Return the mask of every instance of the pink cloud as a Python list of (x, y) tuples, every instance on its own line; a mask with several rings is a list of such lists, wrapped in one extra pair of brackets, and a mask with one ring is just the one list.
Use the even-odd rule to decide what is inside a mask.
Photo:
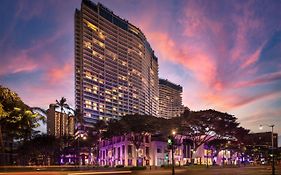
[(237, 82), (237, 84), (233, 87), (238, 88), (242, 88), (255, 86), (273, 82), (281, 79), (281, 71), (277, 72), (276, 72), (263, 75), (255, 79), (246, 81)]
[(33, 45), (26, 49), (18, 51), (17, 53), (14, 53), (14, 50), (6, 50), (6, 54), (5, 54), (1, 64), (0, 65), (0, 75), (4, 75), (13, 73), (26, 72), (31, 72), (37, 70), (40, 66), (40, 69), (46, 69), (46, 65), (50, 66), (51, 68), (53, 64), (54, 66), (55, 59), (53, 56), (45, 51), (41, 53), (40, 60), (38, 63), (38, 59), (31, 55), (33, 55), (41, 49), (52, 43), (58, 39), (62, 34), (60, 31), (54, 35), (46, 39), (39, 40), (35, 42), (34, 43)]
[[(265, 30), (263, 21), (255, 16), (250, 3), (245, 4), (245, 7), (235, 7), (238, 14), (232, 13), (235, 15), (218, 18), (212, 18), (207, 13), (204, 5), (190, 0), (183, 9), (184, 16), (179, 21), (184, 33), (180, 34), (181, 39), (176, 38), (174, 33), (169, 32), (158, 26), (153, 28), (154, 13), (148, 14), (142, 17), (142, 22), (141, 27), (145, 32), (149, 41), (159, 58), (179, 64), (189, 71), (197, 84), (198, 88), (193, 90), (202, 95), (198, 95), (193, 98), (198, 98), (201, 100), (192, 100), (210, 107), (214, 106), (219, 108), (232, 109), (242, 107), (268, 97), (272, 95), (272, 93), (264, 91), (260, 93), (247, 94), (235, 90), (236, 87), (245, 88), (256, 84), (269, 82), (277, 80), (279, 75), (272, 75), (256, 79), (257, 67), (253, 66), (258, 60), (266, 42), (265, 35), (261, 34), (255, 38), (259, 41), (252, 46), (250, 39), (258, 33), (262, 33)], [(225, 26), (230, 22), (233, 32), (229, 32), (229, 26)], [(170, 26), (174, 24), (171, 23), (164, 26)], [(246, 81), (240, 81), (243, 79), (249, 79)], [(233, 43), (230, 47), (228, 43)]]
[(206, 40), (211, 33), (209, 32), (211, 32), (217, 36), (218, 36), (218, 41), (223, 39), (223, 38), (226, 34), (224, 30), (223, 29), (224, 24), (220, 22), (211, 19), (205, 14), (204, 10), (204, 6), (200, 5), (200, 3), (196, 3), (192, 1), (189, 1), (184, 8), (184, 17), (178, 20), (183, 25), (184, 29), (183, 31), (183, 35), (188, 37), (191, 38), (205, 38)]
[(62, 97), (66, 97), (67, 101), (67, 103), (71, 105), (72, 106), (74, 106), (74, 96), (72, 95), (74, 91), (73, 83), (68, 81), (62, 81), (60, 82), (55, 83), (57, 84), (52, 84), (44, 83), (44, 86), (40, 85), (36, 85), (32, 87), (31, 86), (26, 84), (21, 87), (22, 89), (19, 94), (26, 103), (31, 106), (35, 106), (42, 107), (46, 109), (50, 103), (55, 103), (55, 99), (59, 99)]
[(153, 45), (155, 50), (157, 50), (160, 55), (161, 59), (167, 59), (170, 61), (180, 64), (193, 72), (195, 77), (197, 77), (198, 80), (207, 85), (213, 83), (214, 80), (216, 75), (216, 66), (212, 59), (208, 54), (198, 51), (197, 52), (196, 46), (192, 47), (183, 46), (179, 46), (174, 43), (176, 43), (167, 33), (161, 32), (150, 32), (148, 36), (149, 40)]
[(256, 62), (259, 58), (261, 52), (264, 46), (264, 44), (260, 47), (251, 55), (249, 57), (241, 66), (243, 68), (245, 68), (251, 65)]
[[(249, 37), (252, 35), (257, 38), (262, 39), (264, 37), (263, 33), (264, 29), (263, 27), (264, 25), (262, 20), (256, 16), (251, 8), (252, 4), (253, 5), (251, 1), (249, 1), (243, 5), (244, 6), (235, 4), (235, 8), (237, 12), (232, 15), (231, 19), (235, 25), (236, 32), (234, 34), (235, 38), (234, 41), (234, 46), (232, 50), (231, 51), (231, 58), (234, 60), (244, 60), (248, 61), (247, 58), (249, 54), (250, 46)], [(251, 60), (253, 61), (258, 57), (260, 48), (258, 48), (254, 53)], [(258, 33), (260, 34), (258, 35), (254, 35)]]
[(256, 101), (259, 100), (266, 98), (274, 97), (274, 98), (277, 96), (274, 96), (280, 92), (276, 92), (272, 91), (274, 92), (269, 92), (261, 93), (257, 95), (249, 96), (243, 96), (241, 95), (235, 98), (233, 99), (235, 99), (231, 105), (230, 107), (233, 108), (235, 108), (243, 106)]
[(270, 100), (274, 99), (279, 96), (281, 95), (279, 91), (268, 91), (270, 92), (265, 92), (257, 94), (252, 95), (246, 94), (241, 94), (227, 93), (227, 92), (216, 94), (212, 92), (208, 92), (204, 94), (201, 95), (201, 99), (206, 102), (219, 109), (224, 110), (231, 110), (239, 108), (244, 106), (249, 105), (253, 103), (258, 101), (267, 99)]
[(70, 75), (74, 74), (73, 73), (73, 65), (71, 64), (64, 64), (64, 65), (60, 67), (59, 65), (55, 67), (53, 67), (47, 70), (45, 77), (47, 81), (47, 83), (53, 84), (56, 83), (63, 81), (68, 81), (70, 79)]
[(0, 64), (0, 75), (23, 72), (30, 72), (38, 68), (38, 62), (35, 62), (32, 57), (29, 56), (27, 52), (27, 51), (24, 50), (15, 55), (13, 54), (12, 58), (11, 58), (7, 60), (2, 60), (4, 61), (2, 62), (7, 61), (6, 63)]

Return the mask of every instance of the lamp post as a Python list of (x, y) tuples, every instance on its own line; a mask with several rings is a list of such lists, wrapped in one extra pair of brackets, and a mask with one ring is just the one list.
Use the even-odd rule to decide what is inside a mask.
[[(275, 171), (274, 158), (274, 134), (273, 133), (274, 129), (274, 125), (267, 125), (265, 126), (271, 127), (271, 133), (272, 131), (271, 136), (272, 151), (272, 175), (275, 175)], [(260, 129), (263, 129), (263, 125), (260, 125)]]
[(173, 138), (172, 147), (172, 175), (175, 175), (175, 166), (174, 153), (174, 146), (175, 136), (176, 132), (174, 131), (172, 131)]
[(207, 158), (206, 167), (209, 168), (208, 159), (209, 161), (209, 147), (207, 147)]
[(77, 138), (78, 142), (78, 166), (80, 166), (80, 138), (83, 138), (81, 139), (86, 140), (87, 139), (86, 134), (85, 136), (82, 132), (82, 134), (79, 134)]

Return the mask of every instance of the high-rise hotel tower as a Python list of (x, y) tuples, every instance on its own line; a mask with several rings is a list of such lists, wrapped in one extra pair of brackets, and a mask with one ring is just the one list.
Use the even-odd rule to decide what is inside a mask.
[(96, 4), (88, 0), (82, 0), (81, 6), (81, 10), (76, 9), (75, 14), (75, 99), (76, 107), (82, 111), (86, 124), (94, 123), (96, 120), (114, 118), (127, 114), (148, 114), (157, 116), (158, 108), (158, 65), (157, 58), (154, 53), (141, 30), (123, 19), (117, 16), (111, 11), (99, 3)]
[(182, 104), (182, 96), (183, 88), (179, 85), (177, 85), (165, 79), (159, 79), (159, 117), (161, 117), (169, 119), (171, 118), (180, 116), (184, 111), (186, 108)]

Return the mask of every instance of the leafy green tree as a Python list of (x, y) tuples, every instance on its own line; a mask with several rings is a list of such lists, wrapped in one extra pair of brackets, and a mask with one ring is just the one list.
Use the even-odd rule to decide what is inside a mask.
[(137, 157), (139, 157), (138, 153), (139, 149), (143, 146), (145, 137), (150, 133), (156, 133), (157, 130), (155, 125), (156, 118), (152, 116), (146, 115), (141, 115), (136, 114), (132, 115), (128, 115), (124, 116), (118, 121), (113, 121), (109, 122), (108, 126), (108, 130), (105, 132), (105, 136), (109, 138), (113, 137), (111, 136), (116, 136), (125, 135), (129, 136), (129, 140), (132, 142), (135, 147), (137, 151)]
[(246, 141), (249, 131), (249, 130), (243, 128), (243, 127), (240, 127), (236, 128), (236, 133), (235, 131), (234, 137), (230, 138), (216, 138), (207, 142), (207, 146), (208, 145), (212, 147), (218, 152), (226, 148), (229, 150), (242, 153), (243, 152), (243, 148), (247, 143), (247, 139)]
[(17, 94), (6, 87), (0, 86), (0, 140), (1, 152), (4, 152), (5, 150), (3, 143), (3, 139), (5, 135), (5, 139), (9, 139), (11, 143), (10, 146), (10, 151), (12, 151), (13, 143), (15, 138), (21, 140), (26, 140), (31, 137), (31, 133), (32, 134), (34, 130), (33, 129), (39, 126), (39, 121), (44, 119), (43, 117), (36, 114), (32, 112), (31, 108), (23, 102)]
[[(0, 102), (0, 116), (2, 121), (2, 118), (5, 118), (8, 114), (3, 108), (3, 106)], [(1, 122), (0, 124), (0, 142), (1, 150), (3, 151), (4, 148), (3, 141), (2, 126)]]
[[(24, 103), (16, 93), (7, 88), (0, 86), (0, 134), (3, 131), (7, 134), (15, 137), (27, 139), (30, 135), (32, 129), (38, 127), (39, 125), (39, 121), (44, 119), (42, 116), (38, 117), (38, 115), (32, 112), (31, 108), (25, 104)], [(0, 138), (2, 144), (3, 143), (2, 138)]]
[(212, 158), (216, 157), (220, 151), (225, 149), (228, 142), (228, 140), (224, 139), (215, 139), (217, 138), (214, 139), (209, 141), (204, 145), (207, 145), (208, 149), (211, 149), (212, 151)]
[(241, 127), (239, 127), (239, 123), (237, 122), (237, 118), (232, 115), (213, 110), (203, 110), (205, 111), (191, 112), (187, 115), (183, 115), (180, 119), (179, 128), (179, 133), (183, 135), (189, 136), (193, 142), (194, 146), (194, 150), (197, 150), (201, 145), (205, 144), (214, 139), (220, 139), (233, 140), (237, 139), (236, 136), (238, 136), (238, 132), (242, 132)]
[(29, 163), (39, 164), (40, 165), (44, 165), (53, 164), (55, 161), (55, 154), (59, 149), (59, 140), (53, 136), (42, 134), (44, 135), (38, 135), (31, 139), (22, 143), (18, 148), (19, 160), (21, 164), (26, 165)]

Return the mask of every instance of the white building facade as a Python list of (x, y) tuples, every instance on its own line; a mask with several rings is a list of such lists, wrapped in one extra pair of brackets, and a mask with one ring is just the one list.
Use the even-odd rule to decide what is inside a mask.
[[(139, 146), (138, 150), (132, 139), (132, 135), (114, 137), (108, 140), (104, 140), (100, 143), (99, 154), (99, 166), (109, 166), (114, 167), (119, 165), (128, 166), (160, 166), (172, 164), (172, 153), (171, 149), (168, 149), (167, 141), (156, 137), (152, 137), (148, 133), (142, 137)], [(237, 164), (239, 160), (237, 153), (232, 153), (228, 150), (222, 150), (217, 153), (213, 150), (207, 148), (206, 146), (202, 145), (194, 152), (192, 144), (179, 144), (178, 146), (174, 146), (174, 158), (176, 166), (180, 166), (187, 165), (193, 162), (195, 164), (206, 164), (211, 165), (215, 164), (219, 165), (228, 164)], [(184, 137), (181, 137), (182, 140), (177, 140), (177, 143), (184, 143)]]
[(141, 141), (138, 142), (140, 146), (136, 146), (135, 141), (133, 139), (134, 136), (132, 135), (113, 137), (113, 138), (107, 140), (103, 140), (100, 144), (99, 158), (99, 162), (100, 166), (115, 166), (119, 165), (130, 166), (160, 166), (165, 164), (169, 164), (167, 160), (165, 160), (165, 154), (169, 153), (166, 142), (162, 141), (156, 141), (152, 140), (151, 135), (147, 134), (141, 136)]

